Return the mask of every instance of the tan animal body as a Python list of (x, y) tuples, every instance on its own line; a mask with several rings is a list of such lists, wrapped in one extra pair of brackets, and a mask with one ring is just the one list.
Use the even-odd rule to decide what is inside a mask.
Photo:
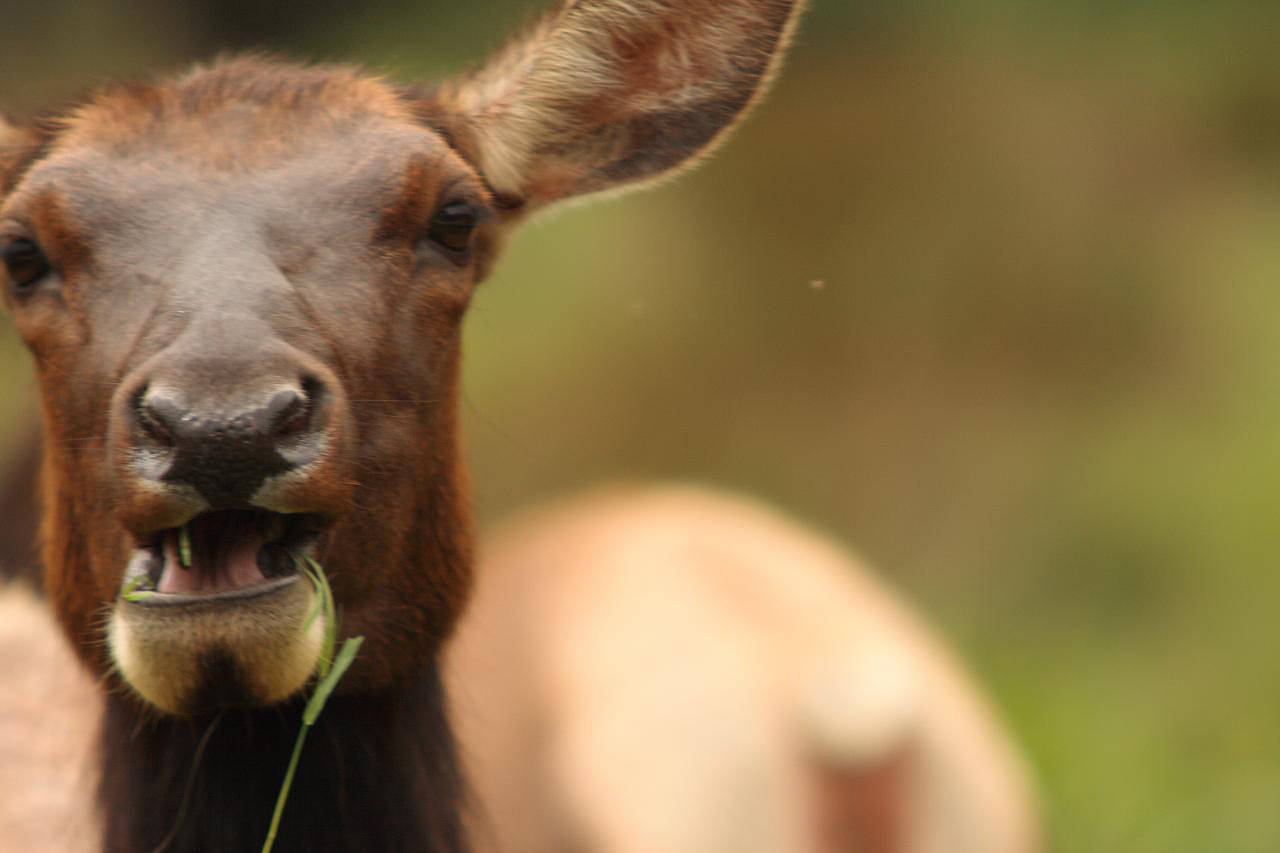
[(1025, 853), (1038, 849), (1033, 790), (1018, 755), (988, 707), (941, 643), (890, 591), (831, 543), (755, 503), (692, 487), (604, 491), (525, 516), (484, 540), (476, 595), (451, 646), (447, 679), (464, 759), (484, 811), (474, 819), (485, 850), (705, 853), (771, 851), (913, 851), (933, 853)]
[[(797, 18), (793, 0), (567, 0), (474, 73), (435, 87), (403, 87), (351, 70), (234, 57), (155, 83), (105, 88), (61, 116), (26, 125), (0, 124), (0, 257), (4, 303), (34, 359), (42, 403), (43, 580), (56, 620), (102, 702), (89, 775), (96, 782), (96, 850), (249, 851), (262, 845), (307, 694), (327, 659), (325, 631), (365, 638), (359, 656), (313, 728), (276, 837), (275, 851), (449, 851), (467, 848), (465, 790), (445, 701), (441, 656), (474, 586), (471, 523), (456, 424), (460, 326), (469, 301), (508, 232), (530, 213), (564, 199), (638, 185), (673, 173), (718, 144), (768, 85)], [(330, 577), (342, 624), (317, 614), (318, 591), (299, 568), (316, 560)], [(853, 823), (880, 823), (897, 805)]]
[(77, 663), (46, 607), (22, 584), (0, 584), (0, 853), (48, 850), (63, 853), (86, 853), (95, 849), (100, 832), (93, 800), (94, 740), (103, 704), (95, 683)]

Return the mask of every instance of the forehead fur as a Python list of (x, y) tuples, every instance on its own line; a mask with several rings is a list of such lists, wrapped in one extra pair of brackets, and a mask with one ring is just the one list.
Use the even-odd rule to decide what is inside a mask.
[(162, 148), (178, 156), (227, 167), (272, 159), (272, 153), (295, 149), (298, 138), (378, 120), (409, 124), (416, 123), (410, 108), (391, 85), (348, 66), (306, 66), (258, 57), (234, 57), (197, 67), (177, 77), (155, 83), (114, 86), (101, 91), (62, 120), (56, 147), (63, 149), (86, 147), (122, 155)]

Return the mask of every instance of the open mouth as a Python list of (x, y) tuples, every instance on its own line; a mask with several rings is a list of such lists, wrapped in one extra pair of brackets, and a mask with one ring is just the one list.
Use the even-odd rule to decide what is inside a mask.
[(273, 589), (285, 580), (292, 580), (313, 548), (323, 527), (321, 517), (310, 514), (284, 514), (259, 510), (221, 510), (199, 514), (181, 527), (162, 530), (140, 543), (126, 570), (122, 589), (125, 600), (138, 601), (158, 596), (173, 600), (235, 598)]

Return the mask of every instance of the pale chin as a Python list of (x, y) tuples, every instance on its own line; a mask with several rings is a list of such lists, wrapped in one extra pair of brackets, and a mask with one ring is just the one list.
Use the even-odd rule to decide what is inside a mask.
[(316, 591), (303, 577), (297, 577), (266, 592), (234, 601), (165, 600), (169, 597), (157, 594), (141, 602), (119, 600), (114, 604), (108, 626), (109, 649), (117, 671), (134, 691), (151, 705), (167, 714), (186, 715), (202, 709), (197, 703), (226, 686), (211, 683), (210, 660), (215, 658), (230, 666), (216, 668), (222, 677), (234, 672), (238, 703), (255, 706), (273, 705), (300, 691), (316, 671), (324, 643), (325, 615), (314, 608)]

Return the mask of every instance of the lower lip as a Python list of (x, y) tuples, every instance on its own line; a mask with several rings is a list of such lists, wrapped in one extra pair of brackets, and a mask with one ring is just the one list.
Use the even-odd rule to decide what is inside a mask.
[(131, 607), (150, 608), (212, 608), (238, 604), (277, 593), (300, 581), (301, 575), (290, 576), (271, 579), (252, 585), (214, 593), (194, 594), (185, 594), (150, 592), (145, 595), (132, 600), (124, 599), (119, 604)]

